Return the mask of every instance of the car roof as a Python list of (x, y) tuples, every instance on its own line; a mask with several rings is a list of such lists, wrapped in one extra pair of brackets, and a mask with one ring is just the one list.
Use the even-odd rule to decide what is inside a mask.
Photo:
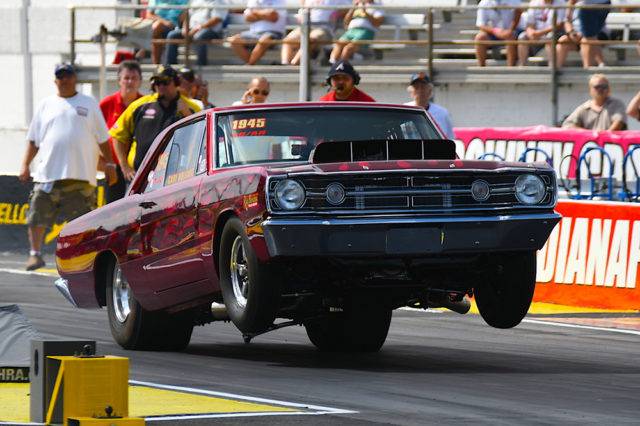
[(217, 112), (238, 111), (264, 109), (281, 109), (285, 108), (289, 109), (324, 108), (345, 108), (360, 109), (365, 108), (409, 110), (420, 110), (424, 111), (424, 108), (414, 106), (399, 104), (382, 103), (372, 102), (291, 102), (287, 103), (274, 103), (252, 104), (234, 106), (218, 107), (207, 111)]

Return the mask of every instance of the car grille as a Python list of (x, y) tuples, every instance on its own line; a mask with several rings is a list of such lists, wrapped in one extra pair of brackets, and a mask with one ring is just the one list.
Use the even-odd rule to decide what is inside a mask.
[[(367, 174), (354, 175), (344, 174), (320, 175), (300, 175), (289, 177), (298, 181), (305, 188), (306, 196), (304, 204), (295, 212), (340, 212), (344, 213), (351, 212), (441, 212), (507, 209), (533, 207), (519, 202), (515, 194), (515, 182), (517, 177), (525, 173), (485, 173), (468, 174), (452, 173), (446, 175), (429, 173), (393, 174), (387, 173), (383, 175)], [(538, 174), (543, 180), (548, 191), (543, 201), (532, 208), (551, 208), (556, 202), (556, 186), (554, 173)], [(477, 180), (484, 180), (489, 184), (490, 196), (484, 201), (476, 201), (471, 195), (471, 184)], [(337, 205), (327, 202), (327, 186), (336, 182), (344, 187), (345, 195), (344, 201)], [(283, 212), (275, 197), (275, 187), (282, 178), (269, 179), (268, 191), (269, 207), (272, 212)]]

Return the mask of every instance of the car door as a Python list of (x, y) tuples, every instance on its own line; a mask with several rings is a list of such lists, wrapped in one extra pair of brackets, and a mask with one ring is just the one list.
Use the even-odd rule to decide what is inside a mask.
[(197, 242), (197, 212), (196, 203), (203, 175), (202, 167), (198, 167), (201, 162), (202, 146), (206, 139), (206, 115), (177, 128), (167, 137), (171, 137), (158, 158), (154, 169), (149, 172), (145, 189), (141, 195), (140, 229), (142, 244), (141, 274), (144, 275), (145, 289), (149, 292), (158, 293), (187, 284), (200, 281), (205, 278), (205, 271)]

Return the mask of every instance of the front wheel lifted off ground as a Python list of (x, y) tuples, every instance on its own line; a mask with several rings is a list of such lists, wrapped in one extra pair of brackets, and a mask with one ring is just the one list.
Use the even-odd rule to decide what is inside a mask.
[(496, 328), (506, 329), (514, 327), (520, 323), (527, 313), (533, 297), (536, 281), (536, 252), (531, 252), (502, 255), (496, 259), (496, 273), (489, 274), (485, 280), (474, 288), (474, 293), (479, 312), (487, 324)]
[(246, 234), (245, 229), (241, 221), (235, 217), (228, 220), (223, 229), (220, 242), (219, 257), (220, 284), (224, 301), (229, 317), (239, 330), (245, 333), (260, 333), (265, 331), (273, 324), (279, 308), (280, 290), (280, 282), (273, 266), (259, 262), (257, 257)]
[(187, 347), (190, 340), (193, 328), (193, 320), (187, 313), (183, 313), (170, 315), (163, 312), (151, 312), (144, 309), (136, 300), (125, 276), (117, 261), (111, 259), (107, 272), (107, 278), (106, 293), (108, 317), (111, 331), (114, 339), (123, 349), (142, 350), (181, 350)]

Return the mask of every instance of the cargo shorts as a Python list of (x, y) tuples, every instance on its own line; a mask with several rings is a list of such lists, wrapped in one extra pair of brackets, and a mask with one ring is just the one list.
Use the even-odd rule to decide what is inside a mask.
[(48, 183), (36, 183), (30, 195), (29, 202), (29, 209), (27, 215), (27, 224), (30, 226), (37, 226), (50, 227), (57, 221), (62, 222), (71, 220), (80, 216), (96, 208), (96, 188), (85, 181), (67, 179)]

